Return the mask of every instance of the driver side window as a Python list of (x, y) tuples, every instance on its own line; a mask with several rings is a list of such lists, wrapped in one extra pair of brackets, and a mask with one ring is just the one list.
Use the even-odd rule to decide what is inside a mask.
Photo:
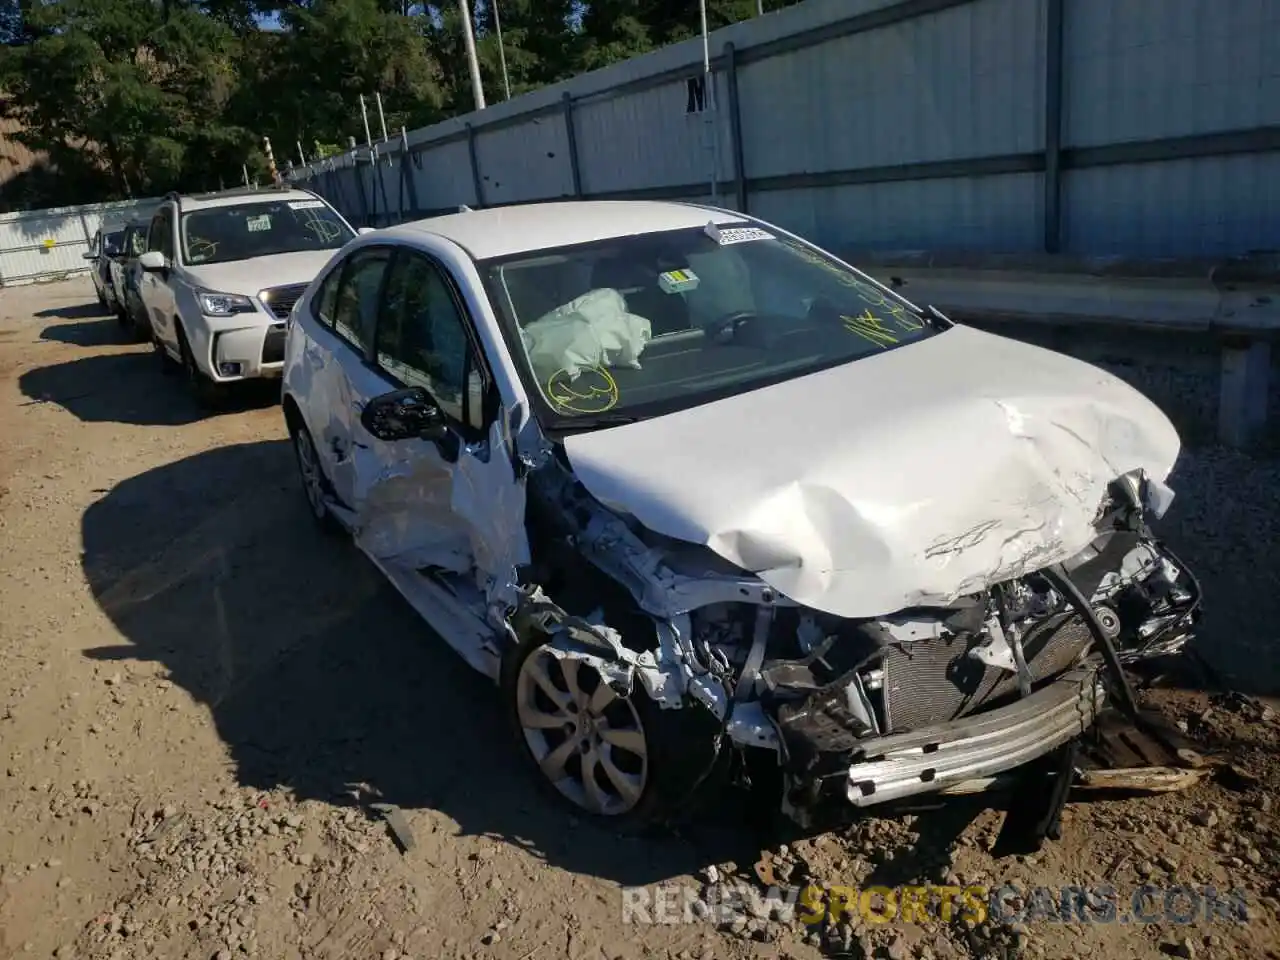
[(173, 222), (171, 208), (163, 207), (153, 218), (148, 235), (147, 250), (161, 252), (167, 258), (172, 259), (174, 254), (173, 243)]
[(375, 347), (376, 363), (392, 377), (407, 386), (420, 386), (426, 390), (454, 422), (478, 427), (482, 424), (479, 364), (467, 329), (468, 321), (441, 269), (425, 256), (401, 250), (389, 274), (383, 307), (378, 324)]

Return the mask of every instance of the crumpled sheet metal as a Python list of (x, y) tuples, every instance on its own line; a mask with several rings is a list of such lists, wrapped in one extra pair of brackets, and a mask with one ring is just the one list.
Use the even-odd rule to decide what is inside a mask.
[(651, 420), (567, 437), (566, 450), (574, 472), (593, 497), (661, 534), (706, 546), (801, 604), (846, 617), (880, 616), (909, 606), (941, 603), (1068, 558), (1094, 539), (1093, 521), (1110, 480), (1137, 467), (1164, 481), (1180, 452), (1178, 435), (1166, 416), (1146, 398), (1113, 375), (1063, 355), (965, 327), (956, 327), (922, 341), (811, 375)]
[(355, 532), (358, 545), (379, 559), (417, 568), (432, 566), (463, 574), (476, 567), (481, 581), (478, 585), (496, 601), (515, 602), (515, 568), (528, 562), (528, 542), (524, 526), (525, 484), (517, 482), (500, 423), (493, 424), (486, 451), (464, 447), (455, 465), (446, 463), (431, 444), (421, 441), (372, 445), (355, 451), (357, 528)]

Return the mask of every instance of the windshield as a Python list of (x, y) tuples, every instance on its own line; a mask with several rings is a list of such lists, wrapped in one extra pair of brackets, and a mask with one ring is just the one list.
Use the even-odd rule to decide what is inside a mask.
[(181, 234), (183, 262), (191, 265), (221, 263), (299, 251), (333, 250), (344, 246), (355, 234), (327, 204), (317, 199), (288, 200), (280, 199), (201, 209), (182, 215)]
[(849, 362), (930, 336), (937, 330), (925, 316), (862, 273), (853, 271), (810, 247), (751, 225), (734, 225), (631, 236), (569, 248), (553, 249), (480, 264), (492, 299), (497, 306), (521, 374), (557, 427), (586, 426), (591, 419), (609, 422), (670, 412)]

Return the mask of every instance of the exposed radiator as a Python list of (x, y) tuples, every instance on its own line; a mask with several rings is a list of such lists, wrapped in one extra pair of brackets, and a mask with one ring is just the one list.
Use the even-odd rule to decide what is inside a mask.
[[(967, 640), (951, 638), (926, 640), (891, 645), (885, 656), (883, 689), (888, 732), (898, 733), (972, 713), (987, 701), (1017, 691), (1017, 675), (988, 665), (966, 654), (979, 641), (975, 638)], [(1021, 642), (1029, 669), (1035, 681), (1048, 678), (1070, 666), (1084, 651), (1092, 640), (1087, 626), (1076, 613), (1062, 613), (1048, 618), (1027, 631)]]

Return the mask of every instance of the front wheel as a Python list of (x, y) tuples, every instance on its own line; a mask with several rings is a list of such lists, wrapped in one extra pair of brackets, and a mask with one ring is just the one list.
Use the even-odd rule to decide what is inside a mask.
[(228, 392), (227, 386), (215, 382), (198, 368), (184, 332), (179, 327), (178, 335), (182, 366), (189, 386), (193, 392), (199, 405), (206, 409), (217, 409), (226, 400)]
[(310, 434), (305, 425), (298, 423), (290, 423), (290, 432), (302, 486), (309, 510), (317, 525), (327, 533), (338, 533), (340, 528), (328, 507), (330, 488), (320, 463), (320, 459)]
[(543, 631), (536, 630), (504, 659), (500, 683), (509, 718), (521, 749), (543, 787), (576, 811), (628, 833), (648, 828), (674, 814), (714, 764), (718, 751), (718, 722), (697, 705), (663, 711), (648, 695), (637, 677), (629, 695), (613, 690), (594, 667), (551, 648)]

